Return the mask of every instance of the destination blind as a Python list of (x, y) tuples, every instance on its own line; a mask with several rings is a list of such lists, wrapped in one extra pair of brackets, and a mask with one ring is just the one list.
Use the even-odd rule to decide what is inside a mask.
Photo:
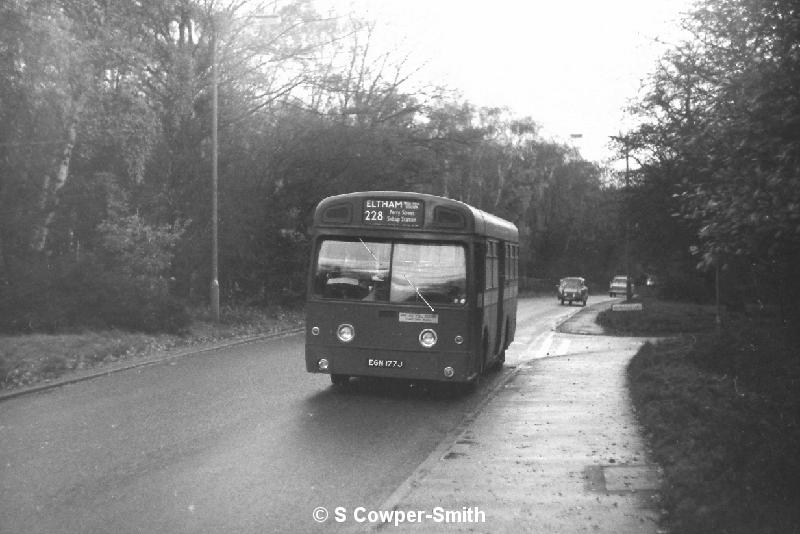
[(412, 227), (417, 228), (423, 226), (424, 218), (424, 202), (420, 201), (404, 199), (366, 199), (363, 204), (362, 217), (362, 222), (367, 225), (391, 226), (400, 227)]

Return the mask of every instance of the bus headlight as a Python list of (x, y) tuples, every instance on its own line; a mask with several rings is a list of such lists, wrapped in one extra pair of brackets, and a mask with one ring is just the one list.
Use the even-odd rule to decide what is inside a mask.
[(312, 335), (316, 336), (319, 335), (320, 331), (318, 326), (314, 326), (311, 330)]
[(419, 341), (422, 346), (426, 348), (429, 348), (435, 345), (438, 339), (435, 331), (431, 329), (426, 329), (421, 331), (419, 335)]
[(349, 343), (353, 339), (355, 334), (354, 327), (349, 324), (341, 324), (337, 329), (336, 335), (339, 340), (345, 343)]

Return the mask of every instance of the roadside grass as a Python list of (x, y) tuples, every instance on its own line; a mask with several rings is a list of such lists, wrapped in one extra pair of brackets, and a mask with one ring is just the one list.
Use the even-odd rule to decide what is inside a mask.
[(682, 333), (711, 331), (715, 328), (716, 312), (715, 306), (665, 301), (649, 296), (643, 296), (633, 301), (642, 303), (643, 307), (642, 311), (612, 311), (610, 308), (599, 313), (596, 321), (610, 334), (615, 335), (640, 336), (650, 336), (669, 335)]
[[(629, 388), (639, 423), (643, 426), (655, 461), (663, 468), (662, 503), (665, 513), (662, 526), (670, 532), (696, 534), (713, 532), (735, 534), (800, 532), (800, 458), (796, 452), (800, 437), (800, 358), (784, 331), (768, 324), (734, 318), (719, 332), (677, 336), (654, 343), (647, 342), (632, 360), (627, 370)], [(640, 334), (656, 334), (664, 331), (648, 332), (637, 329)]]
[(195, 346), (238, 337), (281, 332), (302, 326), (304, 320), (302, 309), (278, 308), (265, 309), (238, 307), (223, 307), (221, 311), (219, 324), (215, 324), (208, 308), (198, 308), (190, 310), (193, 320), (187, 331), (180, 335), (150, 335), (119, 330), (69, 332), (54, 334), (35, 334), (15, 336), (0, 336), (0, 390), (17, 388), (55, 379), (74, 371), (98, 367), (113, 362), (146, 357), (161, 351), (177, 348)]

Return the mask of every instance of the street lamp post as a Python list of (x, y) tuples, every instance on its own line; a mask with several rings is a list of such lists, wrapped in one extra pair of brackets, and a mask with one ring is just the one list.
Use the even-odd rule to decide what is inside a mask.
[[(220, 318), (220, 290), (218, 266), (218, 244), (218, 123), (218, 87), (219, 83), (218, 68), (218, 40), (219, 28), (212, 15), (211, 22), (211, 59), (212, 111), (211, 129), (212, 159), (211, 179), (212, 183), (211, 228), (211, 264), (210, 303), (214, 320), (218, 322)], [(280, 23), (281, 18), (276, 15), (250, 15), (249, 19), (258, 19), (267, 21), (272, 24)]]
[[(626, 280), (626, 301), (632, 301), (632, 293), (630, 261), (630, 215), (626, 206), (625, 213), (625, 258)], [(629, 147), (627, 138), (625, 138), (625, 183), (626, 199), (627, 201), (630, 192), (629, 169)]]
[[(624, 214), (625, 220), (625, 240), (624, 255), (626, 282), (626, 301), (631, 301), (633, 296), (632, 292), (630, 260), (630, 216), (626, 205)], [(621, 143), (624, 148), (625, 162), (625, 187), (624, 189), (627, 195), (630, 189), (630, 171), (629, 166), (630, 146), (628, 137), (621, 134), (617, 136), (609, 136), (611, 139)]]
[(212, 155), (212, 168), (211, 172), (212, 182), (212, 191), (211, 232), (212, 236), (211, 251), (211, 267), (210, 300), (214, 321), (218, 322), (220, 318), (220, 290), (218, 274), (218, 96), (217, 31), (216, 24), (212, 22), (211, 49), (212, 91), (212, 123), (211, 127)]

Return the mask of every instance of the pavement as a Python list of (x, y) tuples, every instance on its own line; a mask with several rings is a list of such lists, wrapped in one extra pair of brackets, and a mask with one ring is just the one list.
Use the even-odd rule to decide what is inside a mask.
[(586, 307), (545, 336), (510, 346), (506, 361), (522, 361), (491, 393), (488, 400), (455, 432), (437, 448), (377, 511), (394, 511), (388, 522), (370, 522), (366, 530), (396, 533), (406, 532), (569, 533), (659, 534), (657, 498), (660, 471), (649, 461), (646, 447), (637, 427), (626, 387), (625, 368), (642, 343), (643, 339), (606, 336), (593, 319), (611, 302)]

